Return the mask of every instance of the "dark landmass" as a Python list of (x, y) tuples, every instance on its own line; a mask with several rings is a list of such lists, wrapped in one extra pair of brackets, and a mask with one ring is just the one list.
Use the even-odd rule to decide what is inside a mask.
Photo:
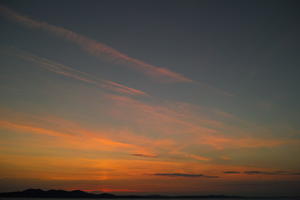
[(131, 198), (129, 199), (136, 198), (147, 198), (151, 199), (164, 198), (214, 198), (242, 198), (239, 196), (235, 196), (217, 195), (195, 196), (176, 196), (154, 195), (116, 195), (107, 193), (97, 194), (90, 193), (78, 190), (69, 191), (59, 190), (50, 190), (46, 191), (39, 189), (28, 189), (23, 191), (13, 192), (0, 193), (0, 197), (22, 198), (112, 198)]
[[(190, 199), (199, 198), (241, 198), (246, 199), (250, 197), (237, 196), (221, 195), (192, 195), (194, 196), (188, 195), (177, 196), (157, 195), (116, 195), (107, 193), (97, 194), (90, 193), (78, 190), (69, 191), (59, 190), (47, 190), (47, 191), (39, 189), (29, 189), (22, 191), (12, 192), (0, 193), (0, 197), (15, 198), (98, 198), (121, 199), (119, 198), (131, 199), (135, 198), (136, 199), (140, 198), (147, 199), (159, 199), (164, 198), (162, 199), (187, 198), (192, 198)], [(284, 197), (274, 197), (276, 198), (282, 198)], [(267, 199), (268, 197), (267, 197), (263, 197)], [(273, 197), (269, 197), (270, 198), (275, 198)], [(253, 198), (257, 198), (259, 197), (255, 197)]]

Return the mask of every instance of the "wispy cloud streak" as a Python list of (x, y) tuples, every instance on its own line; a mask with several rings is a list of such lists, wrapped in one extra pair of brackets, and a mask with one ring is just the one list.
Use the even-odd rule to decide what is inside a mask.
[[(6, 120), (0, 120), (0, 128), (11, 130), (14, 130), (26, 133), (31, 133), (41, 135), (49, 136), (59, 138), (64, 143), (56, 145), (62, 145), (66, 147), (70, 147), (76, 149), (83, 149), (113, 151), (118, 151), (122, 150), (125, 151), (134, 152), (145, 151), (144, 148), (137, 145), (122, 142), (118, 141), (102, 136), (99, 133), (87, 131), (79, 128), (79, 130), (70, 132), (66, 130), (65, 131), (61, 131), (45, 127), (30, 124), (26, 123), (20, 123), (12, 121)], [(83, 143), (83, 139), (85, 142)]]
[[(300, 140), (285, 138), (267, 138), (251, 136), (245, 136), (243, 129), (229, 126), (221, 121), (218, 121), (207, 119), (199, 113), (194, 112), (196, 107), (187, 104), (180, 109), (180, 105), (173, 107), (167, 104), (157, 105), (139, 101), (139, 100), (128, 97), (113, 95), (107, 95), (106, 97), (114, 103), (113, 109), (117, 110), (113, 117), (119, 117), (123, 120), (129, 121), (132, 120), (138, 124), (142, 124), (150, 129), (152, 128), (156, 131), (166, 134), (169, 138), (170, 134), (175, 137), (179, 135), (182, 139), (186, 138), (186, 145), (180, 145), (179, 149), (172, 147), (172, 151), (170, 153), (188, 158), (205, 161), (211, 160), (205, 156), (201, 156), (182, 152), (181, 148), (185, 148), (187, 143), (190, 145), (202, 145), (209, 146), (217, 150), (248, 148), (258, 148), (267, 147), (269, 148), (295, 144), (299, 144)], [(232, 132), (233, 136), (222, 134), (224, 133), (217, 129), (220, 129)], [(131, 117), (129, 120), (127, 112), (131, 112)], [(234, 120), (235, 123), (238, 120)]]
[(222, 173), (227, 174), (238, 174), (255, 175), (291, 175), (291, 176), (295, 175), (297, 175), (295, 176), (300, 175), (300, 172), (282, 171), (284, 170), (274, 171), (267, 171), (254, 170), (250, 170), (242, 172), (238, 171), (225, 171)]
[(300, 175), (300, 172), (296, 172), (282, 171), (245, 171), (244, 174), (251, 175)]
[(222, 173), (227, 174), (240, 174), (240, 172), (238, 171), (225, 171)]
[(143, 157), (150, 158), (154, 158), (158, 156), (154, 154), (145, 154), (139, 153), (130, 154), (133, 156)]
[(194, 174), (178, 173), (157, 173), (152, 175), (159, 176), (175, 177), (180, 177), (193, 178), (197, 178), (201, 177), (206, 178), (218, 178), (218, 176), (211, 176), (200, 174)]
[(147, 95), (146, 93), (140, 90), (128, 87), (124, 85), (108, 80), (96, 78), (89, 74), (72, 68), (68, 66), (58, 63), (55, 62), (51, 60), (34, 55), (33, 54), (18, 50), (12, 49), (5, 49), (5, 53), (10, 53), (16, 56), (25, 60), (33, 62), (39, 64), (38, 66), (43, 68), (54, 73), (58, 74), (74, 79), (94, 85), (98, 87), (117, 92), (125, 94), (134, 95)]
[(176, 82), (192, 82), (192, 80), (180, 74), (165, 68), (152, 65), (131, 57), (108, 46), (85, 36), (79, 34), (67, 29), (49, 24), (45, 22), (38, 21), (22, 15), (15, 11), (9, 8), (0, 5), (0, 13), (5, 17), (9, 19), (24, 25), (30, 28), (39, 29), (46, 31), (71, 42), (75, 43), (86, 51), (93, 55), (97, 56), (114, 63), (118, 64), (122, 64), (128, 66), (144, 73), (150, 76), (159, 78), (163, 78), (164, 80)]

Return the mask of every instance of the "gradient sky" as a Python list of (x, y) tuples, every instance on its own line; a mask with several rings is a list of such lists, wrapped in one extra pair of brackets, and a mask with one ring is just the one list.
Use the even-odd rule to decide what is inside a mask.
[(300, 195), (300, 126), (300, 78), (299, 1), (210, 0), (204, 1), (113, 0), (85, 1), (50, 0), (46, 1), (30, 0), (23, 1), (1, 0), (0, 5), (0, 148), (0, 191), (11, 191), (31, 188), (97, 191), (103, 192), (145, 194), (227, 194), (250, 195)]

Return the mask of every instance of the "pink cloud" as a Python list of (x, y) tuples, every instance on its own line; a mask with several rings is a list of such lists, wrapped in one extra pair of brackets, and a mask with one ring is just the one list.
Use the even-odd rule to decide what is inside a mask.
[(14, 49), (6, 49), (6, 53), (10, 53), (16, 56), (25, 60), (39, 64), (38, 66), (54, 73), (84, 82), (94, 85), (98, 87), (113, 91), (120, 93), (132, 95), (140, 95), (145, 96), (148, 95), (144, 92), (140, 90), (128, 87), (119, 83), (118, 83), (108, 80), (97, 78), (96, 78), (89, 74), (72, 68), (73, 67), (66, 66), (48, 59), (44, 58), (22, 51)]
[(30, 28), (39, 29), (46, 31), (55, 35), (76, 44), (91, 54), (111, 62), (128, 66), (141, 72), (153, 77), (160, 78), (168, 81), (177, 82), (192, 82), (192, 80), (188, 78), (181, 74), (172, 71), (166, 68), (156, 66), (149, 64), (137, 59), (131, 57), (108, 46), (97, 41), (84, 36), (67, 29), (49, 24), (45, 22), (38, 21), (22, 15), (13, 10), (6, 7), (0, 5), (0, 10), (2, 15), (7, 18), (13, 21), (17, 22), (26, 26)]

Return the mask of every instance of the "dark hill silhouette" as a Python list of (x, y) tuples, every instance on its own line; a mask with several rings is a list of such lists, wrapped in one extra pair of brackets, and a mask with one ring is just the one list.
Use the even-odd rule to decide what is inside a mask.
[(116, 196), (112, 194), (102, 193), (104, 194), (96, 194), (88, 193), (83, 191), (77, 190), (70, 191), (58, 190), (50, 190), (46, 191), (39, 189), (29, 189), (19, 192), (14, 192), (0, 193), (0, 197), (17, 197), (44, 198), (111, 198)]
[(79, 190), (68, 191), (62, 190), (47, 190), (47, 191), (39, 189), (28, 189), (23, 191), (17, 192), (10, 192), (0, 193), (0, 197), (12, 197), (33, 198), (111, 198), (109, 199), (118, 198), (147, 198), (151, 199), (166, 198), (166, 199), (171, 198), (241, 198), (243, 197), (237, 196), (213, 195), (201, 196), (175, 196), (153, 195), (116, 195), (107, 193), (97, 194), (90, 193)]
[(97, 194), (90, 193), (78, 190), (69, 191), (59, 190), (49, 190), (47, 191), (39, 189), (28, 189), (23, 191), (13, 192), (0, 193), (0, 197), (22, 198), (132, 198), (147, 198), (151, 199), (166, 198), (166, 199), (171, 198), (240, 198), (242, 197), (234, 196), (217, 195), (197, 196), (175, 196), (153, 195), (116, 195), (107, 193)]
[[(119, 198), (134, 199), (142, 198), (145, 199), (145, 198), (152, 199), (162, 199), (162, 198), (166, 199), (183, 198), (187, 199), (188, 198), (192, 199), (207, 198), (242, 198), (248, 199), (249, 197), (236, 196), (220, 195), (197, 195), (189, 196), (185, 195), (177, 196), (153, 195), (117, 195), (106, 193), (98, 194), (90, 193), (79, 190), (68, 191), (62, 190), (47, 190), (47, 191), (39, 189), (28, 189), (23, 191), (13, 192), (0, 193), (0, 197), (19, 198), (95, 198), (108, 198), (112, 199), (116, 198), (121, 199)], [(263, 198), (268, 199), (281, 198), (279, 197), (250, 197), (253, 198)], [(295, 198), (298, 199), (299, 197)]]

